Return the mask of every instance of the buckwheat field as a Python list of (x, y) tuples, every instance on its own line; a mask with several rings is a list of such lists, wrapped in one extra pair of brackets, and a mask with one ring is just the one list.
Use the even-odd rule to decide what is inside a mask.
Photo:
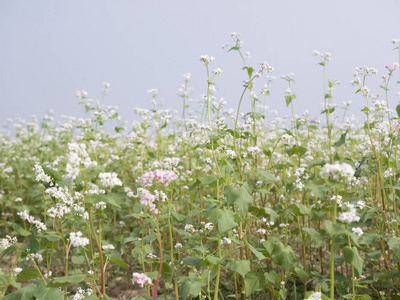
[[(105, 82), (102, 95), (92, 95), (84, 90), (76, 92), (76, 104), (82, 106), (82, 117), (53, 118), (52, 110), (41, 120), (15, 119), (7, 123), (0, 136), (0, 298), (5, 300), (30, 299), (247, 299), (382, 299), (400, 299), (400, 235), (399, 228), (400, 112), (399, 97), (388, 93), (399, 91), (399, 62), (376, 68), (361, 66), (348, 76), (354, 88), (353, 98), (364, 103), (361, 120), (357, 122), (345, 115), (351, 103), (335, 104), (335, 88), (341, 83), (329, 77), (330, 53), (312, 52), (322, 78), (320, 87), (323, 110), (318, 118), (312, 118), (306, 111), (300, 118), (294, 114), (294, 106), (301, 106), (296, 100), (295, 74), (274, 74), (274, 68), (266, 61), (251, 66), (239, 34), (232, 33), (232, 44), (224, 46), (228, 56), (239, 56), (243, 63), (243, 86), (238, 108), (226, 109), (227, 103), (216, 94), (219, 76), (223, 73), (214, 57), (202, 54), (198, 63), (204, 65), (204, 96), (199, 103), (193, 101), (190, 74), (184, 74), (178, 93), (182, 103), (179, 113), (164, 107), (156, 89), (148, 90), (153, 109), (133, 108), (137, 119), (132, 123), (123, 122), (117, 108), (106, 102), (111, 86)], [(284, 119), (266, 109), (270, 101), (284, 101), (292, 117)], [(287, 81), (287, 90), (270, 95), (275, 80)], [(400, 40), (393, 40), (386, 46), (400, 53)], [(370, 84), (371, 77), (380, 77), (380, 85)], [(243, 111), (241, 105), (250, 102), (251, 111)]]

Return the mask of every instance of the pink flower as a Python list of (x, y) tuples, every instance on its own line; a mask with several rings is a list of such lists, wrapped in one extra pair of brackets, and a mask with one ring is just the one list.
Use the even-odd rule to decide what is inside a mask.
[(145, 283), (150, 284), (152, 283), (152, 280), (144, 274), (140, 273), (133, 273), (132, 276), (133, 276), (132, 280), (132, 284), (138, 283), (143, 289)]
[(143, 175), (140, 181), (143, 186), (147, 186), (152, 184), (154, 180), (155, 179), (166, 186), (172, 181), (177, 179), (177, 175), (172, 171), (160, 169), (156, 169), (158, 170), (148, 172)]

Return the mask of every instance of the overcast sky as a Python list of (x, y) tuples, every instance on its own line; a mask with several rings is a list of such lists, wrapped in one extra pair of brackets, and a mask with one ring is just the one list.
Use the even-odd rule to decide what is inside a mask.
[[(242, 34), (243, 50), (251, 52), (250, 64), (257, 67), (262, 60), (268, 61), (275, 69), (276, 82), (271, 85), (271, 96), (267, 99), (270, 109), (278, 109), (282, 116), (291, 112), (284, 104), (284, 92), (287, 86), (280, 76), (292, 72), (296, 74), (296, 84), (292, 89), (297, 95), (294, 105), (297, 115), (307, 109), (315, 116), (320, 113), (323, 93), (322, 69), (311, 54), (314, 49), (333, 54), (327, 68), (327, 76), (338, 80), (342, 83), (335, 91), (334, 103), (353, 100), (352, 112), (360, 111), (363, 101), (361, 94), (354, 95), (356, 88), (350, 85), (355, 67), (365, 65), (377, 68), (381, 74), (385, 74), (384, 66), (398, 60), (397, 54), (390, 42), (393, 38), (400, 39), (400, 0), (372, 0), (291, 1), (179, 0), (158, 1), (110, 0), (36, 0), (0, 0), (0, 123), (4, 125), (5, 119), (19, 115), (27, 119), (32, 114), (42, 117), (48, 109), (54, 109), (57, 117), (63, 114), (81, 117), (81, 109), (75, 96), (75, 91), (85, 89), (89, 98), (100, 99), (104, 81), (111, 83), (111, 89), (104, 103), (119, 106), (123, 118), (132, 119), (134, 106), (151, 108), (151, 97), (146, 93), (148, 89), (157, 88), (167, 107), (181, 109), (182, 102), (176, 95), (184, 73), (192, 73), (190, 85), (194, 87), (193, 98), (197, 101), (206, 88), (206, 70), (199, 60), (200, 55), (207, 54), (216, 58), (211, 67), (223, 69), (223, 75), (215, 80), (218, 85), (217, 97), (228, 101), (228, 107), (236, 107), (242, 90), (242, 80), (247, 77), (238, 53), (222, 50), (221, 45), (231, 41), (230, 33), (234, 31)], [(374, 82), (366, 83), (373, 93), (380, 93), (378, 76)], [(390, 100), (392, 108), (399, 103), (400, 97), (393, 96)], [(392, 85), (392, 93), (400, 91), (400, 85)], [(264, 81), (260, 80), (256, 85), (257, 90), (261, 89)], [(399, 80), (397, 72), (395, 80)]]

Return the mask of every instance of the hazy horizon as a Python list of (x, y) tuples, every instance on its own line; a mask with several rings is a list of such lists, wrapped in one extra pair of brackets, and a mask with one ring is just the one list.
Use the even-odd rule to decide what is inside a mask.
[[(257, 69), (260, 61), (266, 61), (275, 68), (276, 81), (271, 84), (271, 94), (267, 99), (268, 108), (278, 110), (282, 116), (290, 113), (283, 96), (288, 84), (280, 76), (292, 72), (296, 74), (296, 83), (292, 90), (297, 96), (294, 102), (295, 113), (301, 115), (307, 108), (313, 116), (318, 116), (322, 109), (323, 95), (322, 68), (311, 54), (313, 50), (332, 53), (332, 58), (327, 67), (327, 76), (338, 80), (342, 83), (335, 89), (333, 102), (341, 105), (342, 101), (353, 101), (348, 115), (355, 113), (362, 119), (363, 96), (354, 92), (358, 89), (350, 85), (355, 67), (364, 65), (376, 68), (380, 71), (379, 75), (369, 79), (367, 84), (373, 94), (381, 93), (380, 76), (387, 73), (384, 66), (398, 60), (397, 52), (392, 50), (391, 40), (400, 38), (399, 2), (394, 0), (382, 2), (372, 1), (284, 1), (269, 3), (262, 1), (235, 2), (226, 0), (218, 1), (116, 1), (15, 1), (7, 0), (0, 3), (0, 31), (1, 35), (0, 78), (1, 97), (0, 124), (17, 115), (27, 119), (33, 114), (41, 118), (50, 109), (54, 110), (58, 119), (62, 115), (83, 116), (75, 94), (76, 90), (87, 90), (88, 98), (100, 99), (103, 88), (102, 82), (110, 82), (111, 88), (104, 104), (118, 106), (122, 117), (131, 121), (133, 114), (132, 107), (151, 108), (151, 97), (146, 91), (155, 87), (166, 106), (180, 111), (182, 104), (176, 92), (183, 81), (182, 74), (191, 73), (190, 86), (195, 87), (192, 97), (196, 103), (206, 91), (206, 75), (204, 66), (199, 60), (200, 55), (205, 54), (216, 57), (210, 68), (222, 68), (223, 74), (214, 80), (218, 84), (217, 98), (224, 98), (228, 103), (227, 107), (236, 109), (246, 75), (238, 53), (220, 48), (225, 43), (232, 43), (230, 32), (242, 33), (243, 50), (251, 53), (250, 64)], [(396, 73), (391, 88), (389, 103), (394, 110), (400, 98), (394, 94), (400, 90), (398, 71)], [(266, 81), (260, 79), (255, 85), (258, 93)], [(249, 109), (248, 100), (241, 109)]]

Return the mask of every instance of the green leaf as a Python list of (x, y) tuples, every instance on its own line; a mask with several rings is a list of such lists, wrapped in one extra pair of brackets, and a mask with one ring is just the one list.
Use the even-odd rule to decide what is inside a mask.
[(245, 278), (245, 293), (246, 297), (248, 297), (255, 292), (263, 290), (264, 286), (265, 279), (264, 274), (255, 272), (256, 271), (251, 271), (253, 272), (248, 273)]
[(400, 118), (400, 104), (396, 106), (396, 111), (399, 118)]
[(341, 224), (336, 224), (329, 220), (325, 220), (324, 222), (324, 226), (327, 232), (332, 236), (336, 236), (342, 234), (348, 234), (348, 232), (345, 227)]
[(41, 277), (39, 271), (35, 268), (25, 268), (27, 269), (23, 269), (17, 276), (17, 279), (20, 280), (27, 280)]
[(218, 228), (218, 233), (221, 234), (237, 226), (237, 223), (234, 221), (233, 212), (229, 211), (225, 209), (213, 208), (207, 213), (208, 217), (208, 220), (213, 223), (217, 222)]
[(358, 251), (356, 247), (351, 248), (349, 247), (344, 247), (343, 250), (345, 260), (353, 266), (357, 271), (360, 276), (362, 273), (363, 265), (364, 261), (359, 255)]
[(153, 280), (157, 280), (158, 275), (158, 271), (153, 271), (151, 272), (147, 272), (145, 273), (146, 275), (147, 276)]
[(390, 279), (399, 278), (399, 273), (397, 269), (393, 269), (393, 270), (383, 273), (374, 273), (373, 275), (373, 279), (376, 280), (383, 280)]
[(257, 259), (262, 260), (266, 258), (262, 253), (255, 248), (245, 240), (245, 242), (248, 247), (251, 251), (257, 258)]
[(289, 94), (289, 96), (285, 96), (285, 99), (287, 107), (291, 104), (292, 100), (292, 98)]
[(4, 297), (3, 300), (35, 300), (34, 295), (35, 292), (37, 288), (37, 285), (34, 283), (32, 283)]
[(304, 269), (297, 267), (295, 267), (294, 270), (300, 279), (306, 279), (310, 276), (309, 275), (305, 270), (304, 272)]
[(128, 263), (127, 265), (121, 258), (117, 257), (113, 257), (109, 258), (111, 262), (115, 263), (116, 264), (121, 267), (126, 268), (128, 267)]
[(52, 234), (48, 234), (40, 236), (51, 242), (55, 242), (61, 239), (62, 238), (61, 235)]
[(182, 223), (180, 222), (185, 222), (187, 218), (187, 216), (181, 214), (174, 211), (171, 213), (173, 217), (176, 221)]
[(78, 264), (83, 264), (85, 260), (84, 256), (72, 256), (71, 259), (72, 263), (75, 264), (80, 265)]
[(14, 252), (18, 250), (19, 249), (15, 246), (10, 246), (12, 247), (9, 247), (6, 249), (1, 253), (1, 257), (7, 256), (6, 255)]
[(307, 233), (308, 233), (310, 237), (311, 237), (313, 241), (316, 245), (316, 247), (322, 247), (324, 246), (324, 242), (323, 240), (324, 236), (322, 233), (318, 232), (313, 228), (302, 227), (302, 230)]
[(59, 277), (52, 278), (48, 283), (47, 287), (65, 287), (71, 284), (75, 284), (78, 283), (83, 280), (83, 278), (87, 275), (83, 274), (77, 274), (79, 275), (74, 275)]
[(388, 245), (389, 247), (397, 258), (400, 258), (400, 238), (396, 237), (394, 238), (389, 238), (388, 241)]
[(110, 205), (114, 206), (118, 208), (121, 208), (121, 206), (117, 203), (115, 198), (109, 195), (88, 195), (90, 196), (86, 196), (84, 200), (86, 203), (95, 204), (102, 201)]
[(50, 288), (46, 287), (46, 286), (42, 280), (37, 287), (36, 291), (34, 293), (34, 297), (35, 297), (39, 300), (48, 300), (52, 299), (56, 300), (57, 299), (64, 294), (63, 293), (59, 288)]
[(226, 198), (227, 202), (231, 205), (236, 204), (240, 210), (243, 217), (245, 217), (248, 211), (248, 209), (250, 205), (254, 200), (252, 196), (250, 195), (248, 191), (248, 187), (247, 183), (245, 183), (238, 189), (232, 186), (226, 186), (224, 189), (224, 195)]
[(45, 174), (51, 177), (53, 180), (58, 181), (62, 181), (63, 179), (60, 174), (56, 171), (48, 167), (44, 166), (42, 166), (42, 168)]
[(292, 155), (296, 154), (301, 157), (302, 156), (307, 152), (307, 148), (300, 146), (293, 146), (292, 148), (286, 149), (286, 153), (290, 156), (292, 156)]
[(199, 181), (203, 184), (206, 185), (210, 185), (215, 182), (221, 177), (217, 176), (211, 175), (213, 176), (205, 176), (199, 177)]
[(237, 272), (238, 273), (243, 277), (245, 277), (246, 274), (250, 272), (250, 261), (248, 260), (237, 260), (239, 261), (234, 261), (229, 264), (230, 268), (233, 272)]
[(302, 204), (298, 203), (294, 203), (289, 206), (289, 207), (293, 212), (295, 215), (300, 216), (305, 216), (303, 215), (311, 216), (311, 209)]
[(322, 185), (317, 185), (312, 182), (308, 181), (304, 184), (304, 188), (307, 189), (311, 190), (314, 194), (314, 195), (323, 200), (325, 199), (325, 192), (328, 191), (328, 188)]
[(29, 243), (27, 248), (30, 250), (30, 253), (36, 253), (38, 252), (40, 248), (40, 244), (38, 240), (36, 238), (34, 233), (32, 233)]
[(31, 232), (25, 229), (19, 225), (15, 223), (10, 223), (10, 226), (19, 234), (24, 237), (31, 235)]
[(326, 109), (322, 111), (321, 110), (321, 114), (326, 114), (324, 113), (329, 114), (330, 114), (334, 112), (335, 110), (334, 106), (333, 108)]
[(190, 295), (194, 296), (198, 296), (201, 290), (201, 283), (198, 281), (192, 281), (191, 279), (187, 278), (185, 278), (182, 282), (181, 287), (181, 289), (180, 293), (182, 297), (182, 299), (188, 299), (186, 298)]
[(252, 67), (248, 67), (247, 66), (243, 67), (243, 69), (247, 69), (248, 75), (251, 79), (252, 76), (252, 72), (253, 74), (254, 70)]
[(347, 131), (341, 135), (340, 139), (333, 144), (334, 147), (339, 147), (344, 144), (345, 144), (346, 138), (346, 134), (347, 136), (348, 131)]
[(264, 275), (266, 279), (267, 280), (271, 283), (274, 284), (276, 279), (277, 274), (276, 273), (273, 269), (272, 271), (268, 273), (269, 272), (264, 273)]
[(172, 268), (171, 267), (167, 262), (163, 262), (162, 266), (161, 275), (163, 279), (169, 282), (172, 282), (173, 276)]
[(268, 171), (259, 169), (257, 169), (256, 174), (257, 177), (260, 177), (267, 181), (278, 181), (280, 180), (273, 175), (273, 174)]
[(278, 219), (279, 217), (279, 216), (272, 208), (266, 207), (265, 206), (264, 211), (265, 214), (270, 216), (271, 221), (274, 221)]
[(217, 267), (217, 266), (222, 264), (222, 260), (219, 258), (211, 255), (207, 255), (204, 262), (204, 265), (208, 266), (211, 269), (213, 269)]
[(203, 260), (202, 258), (197, 258), (190, 256), (188, 256), (182, 259), (185, 264), (191, 266), (200, 266), (202, 264)]
[(274, 263), (284, 268), (287, 273), (293, 266), (296, 259), (295, 255), (293, 251), (292, 247), (288, 246), (285, 247), (281, 242), (276, 242), (274, 246), (271, 257)]

